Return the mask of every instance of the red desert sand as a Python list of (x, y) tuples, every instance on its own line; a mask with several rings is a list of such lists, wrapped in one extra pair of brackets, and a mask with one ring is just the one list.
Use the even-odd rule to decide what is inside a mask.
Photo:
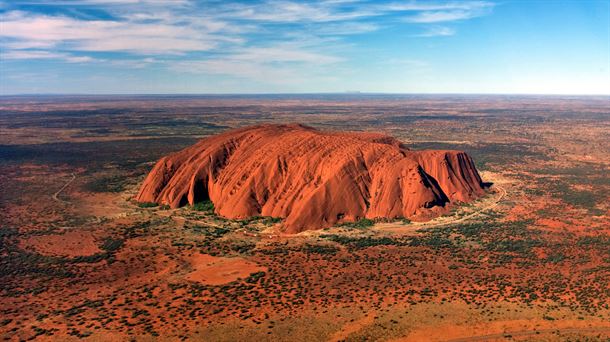
[(155, 202), (169, 205), (173, 208), (210, 199), (214, 204), (216, 214), (233, 219), (241, 219), (258, 215), (284, 218), (285, 233), (297, 233), (305, 230), (320, 229), (342, 222), (356, 221), (363, 218), (400, 218), (425, 219), (438, 215), (449, 203), (470, 201), (484, 194), (482, 182), (473, 161), (465, 152), (449, 150), (432, 150), (412, 151), (390, 136), (376, 133), (319, 131), (307, 126), (294, 124), (290, 125), (263, 125), (237, 129), (203, 139), (194, 145), (160, 159), (145, 180), (136, 198), (140, 202)]
[(92, 255), (103, 251), (98, 246), (95, 238), (90, 232), (77, 230), (71, 230), (61, 234), (39, 235), (35, 235), (21, 241), (20, 246), (21, 248), (33, 250), (43, 255), (74, 257)]
[(239, 279), (248, 277), (252, 273), (267, 271), (266, 267), (261, 267), (254, 263), (238, 257), (231, 258), (217, 257), (205, 254), (196, 254), (191, 260), (194, 270), (185, 277), (191, 281), (204, 283), (208, 285), (222, 285)]

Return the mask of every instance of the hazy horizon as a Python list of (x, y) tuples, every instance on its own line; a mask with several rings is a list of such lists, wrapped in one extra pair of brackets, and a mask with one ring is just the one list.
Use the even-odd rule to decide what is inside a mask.
[(357, 96), (361, 95), (366, 96), (454, 96), (461, 97), (488, 96), (492, 97), (497, 96), (522, 97), (584, 97), (603, 98), (610, 97), (610, 94), (575, 94), (567, 93), (563, 94), (541, 93), (420, 93), (364, 92), (317, 92), (269, 93), (170, 93), (103, 93), (24, 93), (0, 94), (0, 97), (34, 97), (38, 96), (59, 97), (68, 97), (72, 96), (77, 97), (97, 96), (104, 97), (127, 97), (131, 96), (136, 97), (153, 97), (157, 96), (194, 97), (201, 96), (208, 97), (255, 96), (332, 96), (338, 95), (351, 96)]

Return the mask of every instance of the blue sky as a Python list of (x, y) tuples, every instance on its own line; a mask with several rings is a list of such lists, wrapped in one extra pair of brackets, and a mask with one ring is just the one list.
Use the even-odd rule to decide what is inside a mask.
[(404, 1), (330, 0), (308, 1), (274, 0), (252, 1), (126, 0), (0, 0), (0, 94), (47, 93), (304, 93), (356, 91), (394, 93), (508, 93), (531, 94), (610, 94), (610, 0), (468, 1)]

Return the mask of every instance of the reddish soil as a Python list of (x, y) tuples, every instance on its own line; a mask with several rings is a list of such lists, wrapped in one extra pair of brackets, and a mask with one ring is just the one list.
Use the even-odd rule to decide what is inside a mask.
[(558, 322), (541, 320), (521, 319), (523, 320), (497, 321), (484, 323), (473, 325), (462, 326), (454, 324), (444, 324), (417, 329), (406, 337), (397, 339), (393, 342), (430, 341), (471, 342), (478, 341), (503, 341), (514, 338), (525, 338), (540, 335), (548, 335), (553, 334), (557, 335), (562, 332), (583, 334), (590, 333), (597, 335), (610, 337), (610, 323), (601, 321), (566, 320)]
[(245, 278), (253, 273), (266, 271), (266, 267), (261, 267), (254, 263), (241, 258), (234, 258), (216, 257), (205, 254), (195, 254), (190, 260), (191, 266), (194, 270), (186, 276), (187, 280), (198, 282), (209, 285), (219, 285), (226, 284), (241, 278)]
[[(607, 341), (610, 318), (610, 186), (608, 134), (610, 127), (608, 100), (590, 98), (431, 98), (350, 102), (270, 101), (190, 99), (85, 99), (78, 103), (73, 99), (47, 97), (36, 99), (4, 99), (0, 106), (0, 292), (0, 338), (10, 341), (155, 341), (317, 341), (321, 340), (390, 341), (395, 339), (493, 341), (498, 340), (577, 341)], [(464, 205), (446, 206), (446, 215), (424, 223), (399, 220), (367, 226), (346, 223), (301, 234), (278, 234), (276, 228), (284, 222), (269, 217), (230, 220), (196, 207), (140, 207), (131, 201), (156, 160), (228, 129), (277, 122), (297, 121), (327, 130), (384, 132), (417, 150), (464, 150), (475, 159), (484, 181), (494, 183), (487, 195)], [(237, 178), (258, 173), (253, 163), (233, 166)], [(333, 153), (332, 161), (342, 163), (347, 146)], [(264, 155), (276, 152), (275, 146), (261, 146)], [(194, 280), (198, 279), (224, 281), (218, 285)], [(392, 144), (371, 143), (393, 151)], [(240, 186), (248, 188), (249, 177)]]
[(96, 243), (96, 239), (92, 233), (88, 231), (71, 230), (61, 234), (39, 235), (34, 235), (20, 241), (19, 246), (21, 248), (34, 251), (43, 255), (47, 255), (73, 257), (92, 255), (101, 251)]
[(349, 335), (359, 331), (366, 326), (374, 323), (375, 312), (365, 314), (362, 318), (353, 321), (346, 324), (338, 331), (330, 337), (329, 341), (334, 342), (339, 341), (343, 341), (347, 339)]

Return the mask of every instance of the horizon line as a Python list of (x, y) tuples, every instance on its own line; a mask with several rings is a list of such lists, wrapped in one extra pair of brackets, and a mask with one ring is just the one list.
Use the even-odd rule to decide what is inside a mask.
[(610, 93), (512, 93), (470, 93), (448, 92), (375, 92), (346, 91), (344, 92), (288, 92), (284, 93), (280, 92), (242, 93), (148, 93), (22, 93), (0, 94), (0, 97), (9, 97), (13, 96), (17, 97), (36, 96), (115, 96), (119, 97), (124, 96), (266, 96), (289, 95), (350, 95), (354, 96), (361, 95), (415, 95), (420, 96), (424, 95), (433, 96), (444, 96), (448, 95), (461, 96), (558, 96), (609, 97)]

